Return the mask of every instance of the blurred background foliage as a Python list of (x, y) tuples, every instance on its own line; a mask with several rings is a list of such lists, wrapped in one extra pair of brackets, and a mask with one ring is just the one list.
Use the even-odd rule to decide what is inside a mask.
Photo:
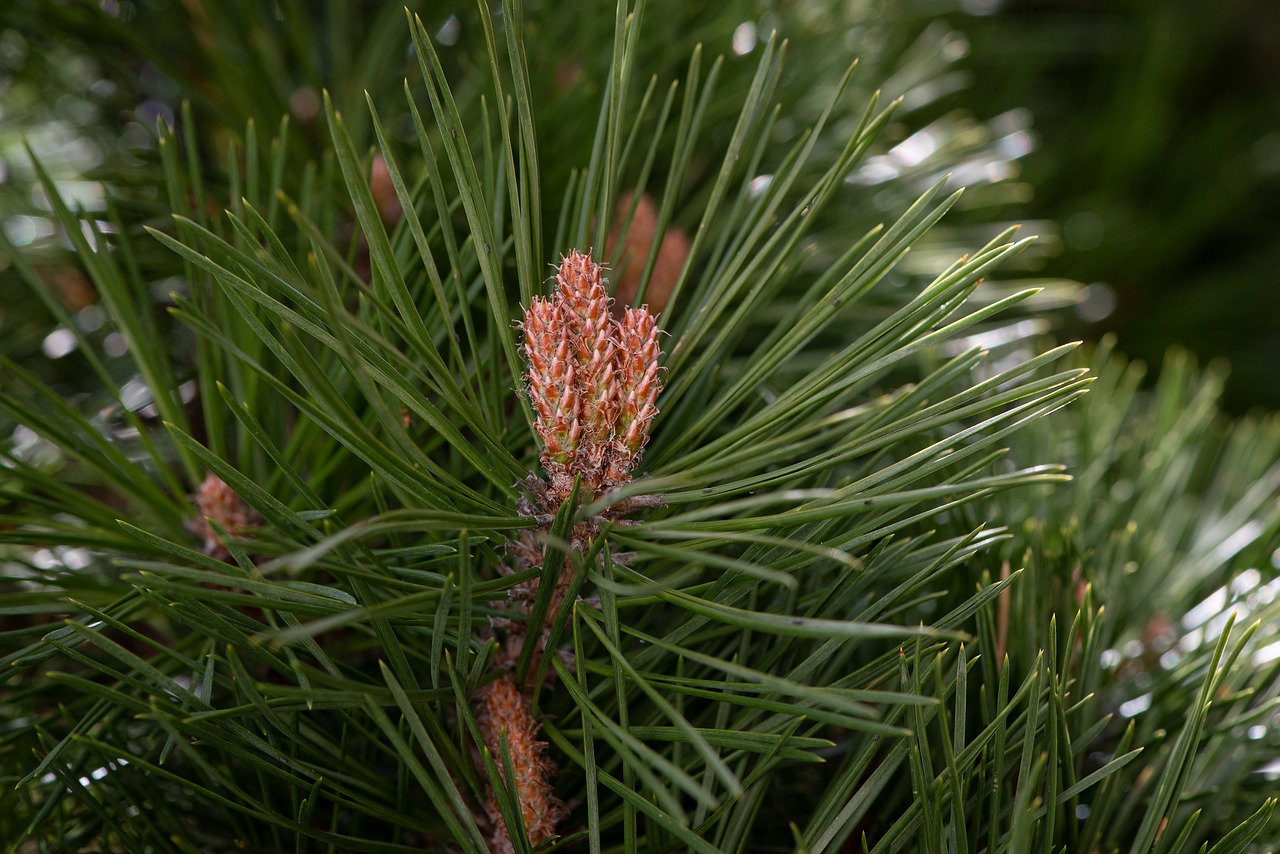
[[(1024, 159), (1024, 179), (1036, 191), (1018, 208), (1025, 216), (1057, 223), (1061, 250), (1047, 265), (1054, 273), (1096, 285), (1076, 327), (1089, 336), (1114, 330), (1125, 353), (1157, 364), (1170, 343), (1184, 344), (1203, 358), (1226, 357), (1232, 366), (1224, 401), (1235, 412), (1253, 406), (1280, 407), (1275, 368), (1280, 362), (1280, 86), (1280, 6), (1268, 0), (1229, 0), (1219, 3), (1129, 0), (966, 0), (961, 5), (973, 14), (952, 18), (973, 42), (968, 66), (973, 82), (959, 98), (980, 116), (1022, 106), (1032, 113), (1040, 145)], [(1114, 301), (1114, 312), (1098, 317)]]

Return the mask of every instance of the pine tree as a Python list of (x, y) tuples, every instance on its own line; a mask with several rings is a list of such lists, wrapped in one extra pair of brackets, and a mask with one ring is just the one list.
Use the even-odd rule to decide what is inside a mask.
[[(734, 29), (728, 16), (642, 4), (572, 16), (511, 1), (436, 20), (379, 7), (362, 29), (346, 14), (190, 5), (192, 98), (132, 176), (163, 189), (151, 202), (74, 208), (36, 151), (33, 176), (128, 354), (114, 359), (47, 288), (30, 249), (0, 246), (46, 312), (74, 339), (84, 375), (52, 384), (8, 357), (0, 365), (0, 416), (13, 438), (1, 447), (0, 836), (12, 850), (207, 851), (1244, 851), (1272, 840), (1279, 666), (1273, 550), (1280, 536), (1280, 424), (1273, 417), (1226, 422), (1215, 409), (1222, 375), (1174, 355), (1151, 393), (1108, 343), (1086, 356), (1042, 338), (1053, 295), (1000, 276), (1033, 246), (1011, 228), (942, 230), (961, 196), (939, 165), (990, 157), (989, 137), (942, 119), (892, 147), (945, 78), (947, 34), (882, 17), (864, 23), (889, 35), (868, 52), (886, 95), (864, 68), (831, 70), (828, 38), (803, 9)], [(308, 102), (261, 41), (275, 35), (296, 59), (323, 42), (346, 79)], [(27, 23), (116, 26), (101, 12), (35, 7)], [(179, 76), (180, 61), (160, 42), (142, 49)], [(717, 60), (690, 42), (702, 34), (737, 53)], [(361, 53), (336, 51), (349, 27), (364, 34)]]

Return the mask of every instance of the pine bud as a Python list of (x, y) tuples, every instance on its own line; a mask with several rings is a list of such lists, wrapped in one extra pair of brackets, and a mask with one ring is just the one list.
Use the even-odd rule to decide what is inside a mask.
[[(515, 778), (514, 783), (521, 815), (529, 842), (536, 846), (554, 834), (558, 823), (567, 813), (566, 807), (556, 794), (550, 782), (555, 772), (555, 765), (544, 755), (548, 745), (537, 738), (540, 725), (530, 716), (528, 700), (516, 686), (508, 673), (478, 691), (477, 720), (484, 741), (505, 779), (505, 769), (502, 760), (502, 736), (505, 736)], [(510, 836), (492, 791), (490, 790), (486, 810), (493, 825), (490, 843), (494, 851), (512, 850)]]
[(523, 325), (525, 336), (525, 354), (529, 367), (529, 397), (537, 414), (534, 427), (544, 447), (544, 467), (567, 471), (573, 463), (580, 436), (578, 388), (575, 379), (574, 347), (563, 305), (557, 301), (535, 298), (527, 311)]
[(557, 273), (555, 293), (549, 298), (535, 298), (527, 311), (523, 325), (530, 397), (536, 412), (534, 428), (543, 445), (542, 462), (552, 482), (551, 497), (561, 499), (577, 474), (593, 495), (628, 481), (647, 439), (660, 388), (658, 330), (654, 317), (644, 308), (625, 310), (621, 322), (613, 320), (601, 267), (588, 255), (574, 250), (564, 257)]
[(618, 303), (628, 306), (635, 299), (652, 244), (656, 241), (661, 241), (644, 296), (652, 311), (660, 312), (665, 308), (689, 256), (690, 242), (684, 231), (670, 224), (664, 234), (658, 231), (659, 210), (657, 205), (649, 195), (642, 195), (637, 201), (631, 193), (625, 193), (619, 197), (615, 209), (615, 225), (609, 235), (606, 254), (614, 258), (617, 254), (620, 226), (635, 204), (634, 212), (630, 225), (622, 239), (620, 268), (617, 272), (616, 298)]
[(627, 309), (621, 325), (620, 339), (622, 404), (616, 431), (630, 453), (638, 454), (647, 441), (649, 424), (656, 412), (656, 399), (661, 387), (659, 372), (659, 360), (661, 352), (658, 342), (659, 331), (654, 317), (645, 308)]
[(210, 522), (216, 523), (230, 537), (238, 539), (244, 537), (246, 530), (257, 522), (256, 515), (227, 483), (213, 473), (208, 473), (194, 497), (200, 515), (191, 524), (192, 530), (203, 539), (203, 553), (223, 561), (229, 557), (229, 553)]
[(589, 255), (573, 250), (563, 259), (556, 277), (556, 294), (564, 308), (573, 342), (583, 431), (582, 453), (578, 469), (593, 489), (599, 486), (597, 472), (603, 468), (617, 414), (618, 388), (614, 380), (615, 326), (610, 317), (610, 302), (601, 268)]

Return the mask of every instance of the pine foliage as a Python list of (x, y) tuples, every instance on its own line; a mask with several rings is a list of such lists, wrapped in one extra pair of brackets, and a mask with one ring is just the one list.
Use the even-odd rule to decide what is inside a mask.
[[(1044, 311), (1044, 292), (991, 278), (1031, 246), (999, 228), (934, 266), (913, 257), (950, 250), (959, 233), (938, 224), (961, 199), (945, 177), (904, 168), (890, 186), (913, 196), (877, 224), (873, 162), (903, 105), (850, 70), (830, 81), (777, 35), (756, 45), (753, 65), (661, 52), (679, 21), (643, 4), (579, 23), (605, 27), (604, 63), (557, 90), (549, 57), (567, 22), (509, 1), (467, 19), (480, 50), (457, 55), (414, 13), (395, 23), (413, 44), (406, 84), (357, 100), (350, 91), (322, 95), (316, 129), (249, 121), (211, 166), (194, 109), (157, 131), (155, 164), (172, 217), (144, 222), (126, 210), (73, 208), (36, 155), (35, 177), (127, 351), (128, 372), (106, 358), (13, 245), (2, 247), (53, 318), (76, 337), (90, 392), (65, 394), (8, 357), (0, 367), (0, 415), (15, 437), (1, 447), (0, 836), (13, 850), (652, 851), (1244, 851), (1276, 834), (1265, 765), (1276, 762), (1275, 542), (1280, 534), (1280, 424), (1264, 419), (1225, 425), (1215, 411), (1220, 378), (1175, 358), (1152, 395), (1137, 391), (1137, 372), (1103, 346), (1087, 360), (1028, 333), (1024, 314)], [(547, 292), (548, 264), (590, 248), (613, 269), (616, 306), (649, 304), (659, 318), (663, 388), (634, 478), (538, 492), (549, 465), (521, 319)], [(506, 684), (526, 687), (532, 727), (496, 726), (483, 704)], [(551, 781), (554, 834), (535, 833), (527, 808), (530, 774)], [(939, 69), (908, 51), (891, 58), (899, 91), (918, 91)]]

